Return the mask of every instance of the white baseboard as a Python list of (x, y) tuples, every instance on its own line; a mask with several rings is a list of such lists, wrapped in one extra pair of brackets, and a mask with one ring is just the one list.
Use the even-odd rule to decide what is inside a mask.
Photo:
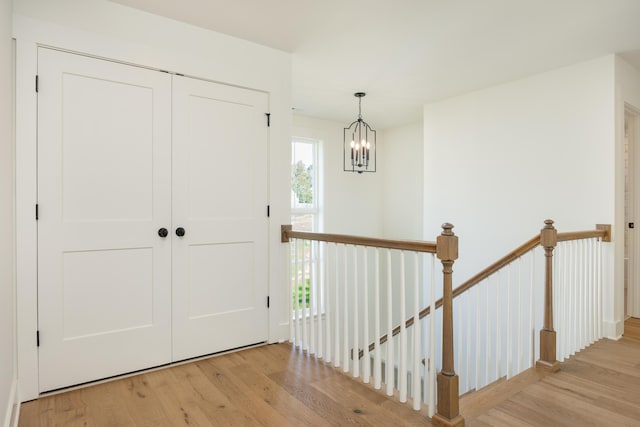
[(9, 396), (6, 409), (6, 413), (3, 425), (5, 427), (17, 427), (18, 424), (20, 405), (18, 391), (18, 384), (17, 379), (13, 379), (12, 385)]
[(604, 337), (615, 340), (619, 340), (622, 336), (624, 331), (624, 320), (618, 321), (603, 321), (603, 333)]

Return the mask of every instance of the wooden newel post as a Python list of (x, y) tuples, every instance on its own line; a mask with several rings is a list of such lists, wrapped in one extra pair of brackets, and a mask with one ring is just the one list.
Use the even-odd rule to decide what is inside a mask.
[(445, 222), (441, 235), (437, 237), (437, 257), (441, 260), (443, 267), (443, 324), (442, 369), (437, 378), (437, 411), (432, 418), (432, 423), (441, 426), (465, 426), (465, 420), (459, 413), (459, 394), (458, 377), (454, 372), (453, 326), (452, 269), (454, 262), (458, 257), (458, 238), (452, 231), (453, 225)]
[(544, 318), (543, 327), (540, 333), (540, 358), (536, 363), (536, 367), (555, 372), (561, 368), (556, 358), (556, 333), (553, 327), (553, 286), (552, 282), (553, 272), (553, 251), (557, 244), (557, 230), (554, 228), (552, 220), (548, 219), (540, 233), (540, 243), (545, 252), (545, 285)]

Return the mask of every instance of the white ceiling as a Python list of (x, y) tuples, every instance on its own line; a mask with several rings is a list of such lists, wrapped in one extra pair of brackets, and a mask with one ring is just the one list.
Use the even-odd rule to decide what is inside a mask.
[(268, 0), (110, 0), (115, 2), (292, 53), (293, 73), (293, 107), (302, 114), (345, 122), (353, 120), (357, 113), (357, 102), (352, 93), (359, 91), (368, 92), (363, 101), (363, 117), (375, 128), (381, 129), (410, 122), (419, 118), (424, 103), (479, 89), (616, 52), (640, 69), (640, 0)]

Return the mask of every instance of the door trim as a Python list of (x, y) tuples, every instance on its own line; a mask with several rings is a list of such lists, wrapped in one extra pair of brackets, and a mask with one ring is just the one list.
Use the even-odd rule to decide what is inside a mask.
[[(628, 127), (628, 155), (629, 195), (629, 218), (625, 218), (625, 234), (628, 238), (627, 252), (624, 258), (628, 258), (627, 271), (625, 279), (628, 280), (627, 287), (627, 298), (626, 305), (624, 310), (625, 316), (640, 317), (640, 283), (638, 283), (638, 269), (640, 266), (640, 237), (636, 228), (640, 226), (638, 223), (640, 211), (640, 186), (637, 181), (640, 176), (640, 112), (634, 108), (627, 104), (624, 109), (625, 133)], [(636, 223), (636, 227), (633, 232), (629, 231), (628, 222), (632, 222)], [(627, 117), (630, 117), (631, 123), (627, 123)]]

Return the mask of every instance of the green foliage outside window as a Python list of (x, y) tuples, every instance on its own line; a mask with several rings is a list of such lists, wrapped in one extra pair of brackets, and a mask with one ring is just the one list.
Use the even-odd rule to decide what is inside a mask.
[(312, 179), (313, 175), (313, 165), (306, 166), (302, 161), (298, 161), (293, 167), (293, 173), (292, 188), (296, 196), (298, 203), (303, 204), (309, 204), (313, 203), (313, 183)]
[(298, 299), (296, 305), (296, 294), (295, 289), (292, 295), (292, 303), (294, 309), (300, 308), (301, 309), (310, 308), (310, 280), (308, 277), (305, 281), (304, 290), (302, 284), (298, 284)]

